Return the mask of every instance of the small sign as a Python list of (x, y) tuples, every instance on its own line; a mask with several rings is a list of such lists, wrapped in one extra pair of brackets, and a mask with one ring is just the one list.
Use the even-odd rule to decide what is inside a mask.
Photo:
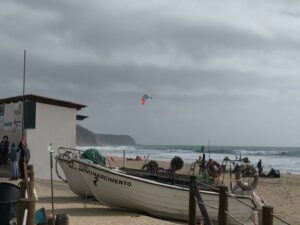
[(54, 152), (52, 145), (52, 143), (50, 143), (48, 147), (48, 151), (52, 153)]

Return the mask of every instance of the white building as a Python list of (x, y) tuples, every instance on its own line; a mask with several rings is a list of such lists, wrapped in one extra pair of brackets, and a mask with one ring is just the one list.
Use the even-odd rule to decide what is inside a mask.
[(31, 153), (30, 164), (33, 164), (35, 168), (35, 175), (39, 178), (49, 178), (49, 154), (47, 148), (51, 142), (55, 151), (60, 146), (74, 148), (76, 147), (76, 118), (85, 118), (77, 115), (77, 111), (87, 106), (71, 102), (34, 95), (27, 95), (1, 99), (0, 100), (0, 135), (1, 139), (4, 135), (8, 135), (10, 143), (21, 141), (22, 131), (22, 105), (23, 99), (25, 100), (24, 121), (24, 135)]

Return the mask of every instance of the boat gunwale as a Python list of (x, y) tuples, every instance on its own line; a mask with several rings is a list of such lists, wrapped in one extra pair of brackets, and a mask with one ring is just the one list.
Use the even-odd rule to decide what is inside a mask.
[[(189, 188), (180, 187), (175, 185), (171, 185), (158, 182), (151, 180), (138, 177), (127, 174), (122, 173), (108, 168), (86, 162), (84, 160), (78, 159), (72, 159), (69, 161), (73, 161), (72, 160), (80, 164), (93, 167), (95, 169), (99, 169), (114, 175), (125, 177), (130, 179), (157, 186), (161, 186), (172, 189), (177, 189), (181, 191), (189, 191)], [(255, 207), (256, 206), (255, 202), (253, 200), (250, 196), (246, 196), (231, 194), (235, 197), (237, 197), (241, 199), (246, 199), (251, 200)], [(213, 195), (219, 195), (219, 193), (217, 192), (203, 190), (199, 189), (200, 192), (203, 193)]]

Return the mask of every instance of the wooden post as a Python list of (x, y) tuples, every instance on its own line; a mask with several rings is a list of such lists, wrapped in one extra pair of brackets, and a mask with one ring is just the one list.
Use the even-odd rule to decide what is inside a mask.
[(196, 202), (193, 191), (193, 183), (195, 182), (196, 178), (196, 176), (190, 176), (190, 180), (189, 197), (189, 225), (196, 225)]
[(29, 180), (27, 185), (29, 186), (27, 186), (28, 190), (28, 198), (30, 199), (34, 199), (34, 169), (33, 165), (27, 165), (28, 174)]
[[(26, 181), (21, 181), (19, 185), (20, 185), (20, 198), (25, 198), (27, 197), (29, 199), (33, 199), (34, 197), (34, 182), (32, 181), (24, 182)], [(27, 195), (26, 197), (26, 193), (27, 191)]]
[(27, 217), (26, 225), (34, 225), (35, 223), (35, 204), (33, 199), (19, 199), (17, 206), (16, 216), (17, 218), (17, 224), (19, 225), (23, 224), (24, 214), (26, 208), (28, 210)]
[(28, 199), (34, 199), (34, 182), (33, 181), (29, 181), (28, 184)]
[(228, 187), (224, 186), (219, 186), (219, 210), (218, 217), (219, 225), (227, 225), (227, 213), (226, 215), (225, 211), (228, 211), (228, 194), (227, 196), (228, 191)]
[(29, 180), (33, 182), (34, 182), (34, 171), (30, 171), (29, 176)]
[(17, 224), (19, 225), (23, 224), (24, 213), (26, 208), (26, 202), (24, 200), (26, 199), (19, 199), (17, 206), (16, 212)]
[(28, 165), (27, 167), (28, 171), (28, 175), (30, 179), (30, 181), (33, 181), (34, 183), (34, 170), (33, 165)]
[(20, 198), (25, 198), (26, 188), (27, 190), (27, 185), (25, 181), (21, 181), (19, 185), (20, 185)]
[(52, 217), (52, 214), (51, 217), (48, 218), (47, 225), (50, 225), (55, 224), (55, 219), (56, 218)]
[(33, 171), (33, 166), (34, 165), (31, 164), (27, 165), (28, 172), (29, 171)]
[(27, 225), (35, 225), (35, 203), (33, 198), (31, 199), (29, 199), (28, 206), (28, 212), (27, 221)]
[(23, 168), (24, 172), (23, 170), (24, 173), (22, 175), (23, 181), (28, 181), (28, 175), (27, 164), (25, 160), (25, 158), (23, 164)]
[(273, 207), (269, 205), (265, 205), (263, 206), (262, 207), (262, 225), (273, 225), (273, 217), (272, 215), (273, 211)]

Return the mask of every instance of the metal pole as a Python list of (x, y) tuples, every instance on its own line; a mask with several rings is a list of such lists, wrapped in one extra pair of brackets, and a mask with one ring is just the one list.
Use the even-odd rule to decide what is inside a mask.
[(208, 143), (209, 155), (209, 159), (211, 159), (210, 156), (210, 141), (208, 139)]
[(22, 119), (21, 136), (21, 140), (23, 140), (24, 136), (24, 127), (25, 123), (24, 125), (25, 115), (25, 90), (26, 74), (26, 50), (24, 50), (24, 57), (23, 74), (23, 89), (22, 93), (23, 97), (22, 108)]
[[(22, 95), (23, 93), (22, 110), (22, 115), (21, 140), (24, 141), (25, 119), (25, 91), (26, 73), (26, 50), (24, 50), (24, 54), (23, 75), (23, 88)], [(28, 181), (27, 163), (26, 162), (25, 155), (24, 153), (23, 160), (23, 172), (22, 177), (26, 182), (27, 191), (29, 190)], [(27, 143), (23, 142), (23, 148), (27, 147), (24, 145)]]
[(124, 149), (123, 151), (123, 166), (125, 169), (126, 165), (126, 154)]
[(53, 152), (52, 145), (51, 142), (48, 148), (48, 149), (50, 152), (50, 167), (51, 183), (51, 193), (52, 209), (52, 225), (56, 224), (55, 223), (54, 205), (54, 199), (53, 184)]
[(24, 50), (24, 60), (23, 75), (24, 75), (23, 78), (23, 96), (25, 93), (25, 80), (26, 76), (25, 78), (26, 66), (26, 50)]

